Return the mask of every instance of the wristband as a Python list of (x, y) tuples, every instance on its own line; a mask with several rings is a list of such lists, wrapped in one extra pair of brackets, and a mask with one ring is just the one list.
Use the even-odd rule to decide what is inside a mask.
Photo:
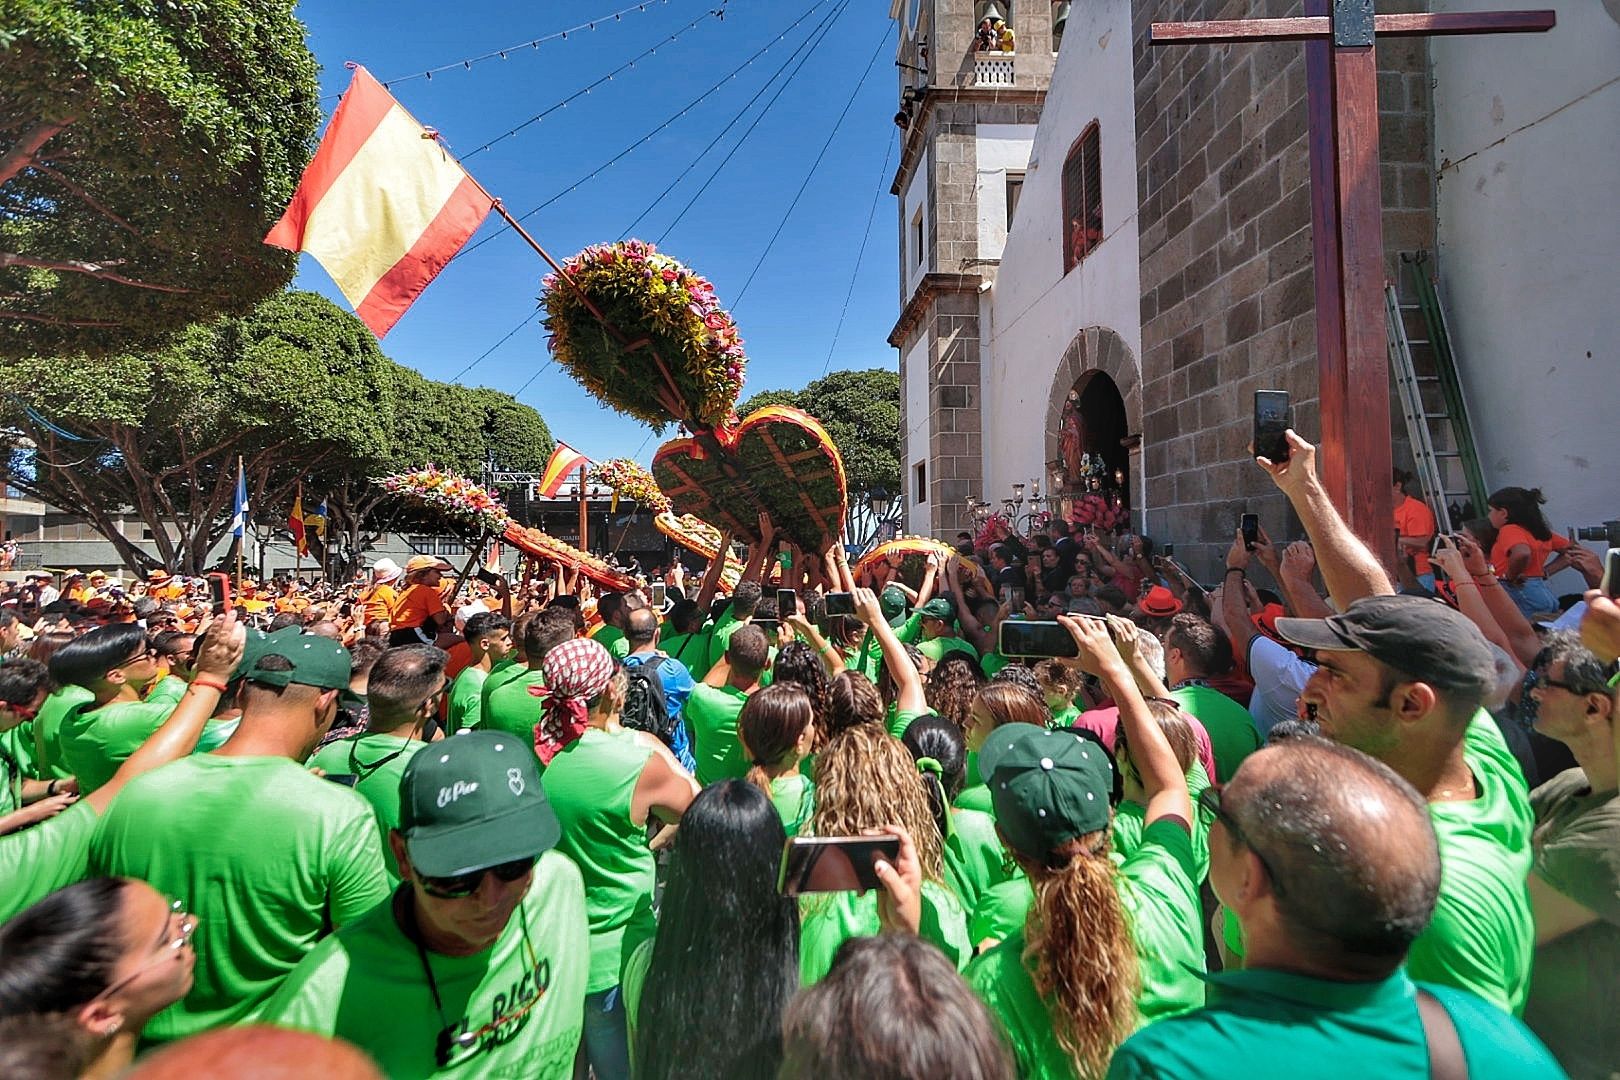
[(1246, 576), (1246, 572), (1245, 569), (1238, 567), (1228, 567), (1225, 574), (1229, 575), (1235, 573)]
[(200, 686), (206, 688), (212, 689), (222, 694), (227, 691), (227, 686), (225, 683), (217, 682), (202, 676), (195, 676), (190, 683), (192, 687)]
[(52, 779), (47, 786), (46, 797), (54, 797), (57, 793), (57, 788), (58, 780)]

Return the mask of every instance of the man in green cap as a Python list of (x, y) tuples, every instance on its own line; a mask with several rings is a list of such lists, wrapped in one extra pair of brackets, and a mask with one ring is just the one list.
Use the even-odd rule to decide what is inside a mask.
[(590, 952), (582, 875), (572, 860), (553, 850), (560, 836), (559, 822), (545, 796), (535, 753), (506, 732), (473, 731), (442, 740), (410, 758), (400, 785), (400, 826), (388, 834), (403, 880), (391, 899), (320, 943), (295, 969), (263, 1013), (270, 1022), (346, 1039), (369, 1053), (387, 1077), (519, 1076), (547, 1080), (571, 1078), (582, 1029)]
[(131, 782), (106, 812), (90, 845), (90, 874), (141, 878), (170, 897), (183, 898), (200, 923), (193, 943), (198, 956), (193, 987), (185, 998), (155, 1018), (143, 1032), (148, 1039), (167, 1042), (217, 1026), (252, 1021), (281, 981), (325, 933), (350, 922), (387, 896), (388, 886), (371, 806), (349, 789), (314, 776), (302, 766), (333, 721), (350, 677), (349, 651), (328, 638), (292, 633), (266, 636), (245, 666), (239, 698), (243, 713), (235, 733), (215, 752), (190, 756)]
[(1473, 992), (1415, 982), (1402, 962), (1436, 910), (1443, 858), (1422, 796), (1386, 765), (1358, 751), (1315, 737), (1289, 739), (1249, 756), (1228, 784), (1204, 789), (1199, 807), (1211, 817), (1209, 881), (1221, 904), (1237, 914), (1247, 945), (1245, 968), (1210, 976), (1207, 1007), (1145, 1027), (1116, 1050), (1107, 1076), (1113, 1080), (1172, 1077), (1182, 1080), (1231, 1076), (1238, 1061), (1249, 1075), (1336, 1078), (1423, 1076), (1546, 1078), (1565, 1076), (1550, 1054), (1520, 1022)]
[(936, 665), (948, 653), (954, 651), (963, 652), (976, 663), (979, 657), (978, 651), (969, 643), (955, 634), (957, 607), (950, 597), (940, 596), (929, 600), (918, 608), (915, 617), (919, 621), (922, 640), (918, 644), (918, 649)]

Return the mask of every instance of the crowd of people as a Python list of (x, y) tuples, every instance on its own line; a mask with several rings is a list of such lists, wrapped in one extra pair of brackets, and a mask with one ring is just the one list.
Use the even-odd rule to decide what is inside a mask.
[[(1314, 448), (1291, 434), (1288, 461), (1258, 463), (1287, 497), (1307, 537), (1284, 548), (1235, 532), (1221, 583), (1206, 588), (1145, 537), (1056, 523), (1036, 534), (959, 535), (955, 552), (852, 571), (841, 551), (784, 563), (761, 541), (728, 594), (719, 562), (660, 591), (594, 592), (583, 579), (483, 576), (462, 592), (440, 559), (380, 560), (347, 589), (282, 585), (219, 601), (160, 573), (115, 586), (89, 575), (36, 579), (0, 596), (0, 1075), (20, 1078), (226, 1076), (646, 1078), (1185, 1078), (1256, 1075), (1611, 1078), (1620, 1062), (1620, 810), (1614, 713), (1620, 606), (1594, 590), (1562, 613), (1540, 582), (1565, 565), (1591, 570), (1584, 548), (1554, 543), (1530, 491), (1496, 492), (1487, 535), (1440, 537), (1411, 506), (1397, 509), (1402, 567), (1387, 567), (1343, 524), (1315, 475)], [(869, 890), (802, 891), (790, 886), (784, 850), (803, 840), (883, 839)]]

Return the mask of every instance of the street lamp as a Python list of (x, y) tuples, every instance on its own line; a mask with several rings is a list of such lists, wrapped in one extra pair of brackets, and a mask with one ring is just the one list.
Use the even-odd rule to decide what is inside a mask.
[(884, 487), (878, 486), (870, 491), (868, 495), (868, 505), (875, 522), (880, 523), (887, 520), (893, 508), (894, 498)]

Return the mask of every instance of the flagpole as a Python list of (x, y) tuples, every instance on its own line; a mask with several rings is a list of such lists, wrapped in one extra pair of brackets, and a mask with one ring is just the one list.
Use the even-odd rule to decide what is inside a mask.
[[(237, 539), (237, 557), (236, 591), (239, 596), (241, 594), (243, 581), (243, 554), (247, 537), (247, 528), (246, 515), (244, 514), (242, 524), (242, 530)], [(244, 483), (244, 465), (243, 456), (239, 454), (239, 491)]]
[[(301, 569), (305, 543), (301, 535), (295, 535), (295, 571), (294, 582), (301, 584)], [(297, 492), (295, 496), (295, 503), (301, 533), (304, 527), (303, 514), (301, 496), (301, 481), (297, 486)]]
[(588, 554), (588, 508), (586, 492), (587, 468), (582, 464), (579, 474), (579, 549)]

